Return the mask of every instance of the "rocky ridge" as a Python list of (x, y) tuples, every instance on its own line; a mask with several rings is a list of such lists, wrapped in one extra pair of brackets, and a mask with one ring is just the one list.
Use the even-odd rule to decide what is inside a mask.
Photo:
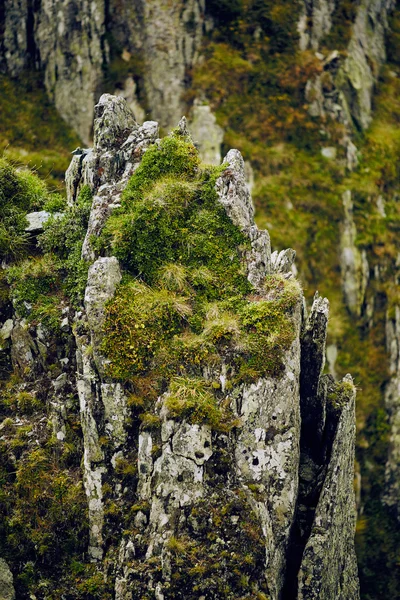
[[(130, 600), (145, 592), (153, 599), (198, 597), (198, 589), (205, 596), (235, 598), (240, 594), (237, 580), (228, 578), (223, 596), (217, 579), (198, 576), (196, 569), (188, 570), (187, 560), (208, 564), (206, 557), (223, 556), (229, 573), (234, 567), (242, 571), (254, 594), (276, 600), (285, 592), (288, 598), (358, 599), (359, 595), (354, 543), (355, 505), (352, 491), (355, 427), (354, 414), (355, 392), (350, 376), (338, 384), (323, 374), (329, 304), (317, 295), (308, 319), (300, 290), (291, 313), (293, 341), (282, 357), (283, 369), (279, 376), (264, 376), (252, 382), (227, 387), (227, 375), (233, 367), (228, 356), (218, 367), (204, 369), (204, 381), (219, 381), (223, 402), (229, 405), (237, 425), (221, 432), (207, 424), (173, 416), (168, 408), (169, 389), (158, 398), (153, 414), (160, 426), (133, 428), (128, 405), (129, 392), (124, 383), (110, 378), (102, 344), (105, 308), (121, 280), (122, 267), (114, 256), (99, 256), (91, 244), (94, 235), (99, 235), (109, 214), (119, 207), (121, 192), (151, 143), (158, 144), (156, 122), (138, 126), (124, 100), (105, 94), (95, 109), (94, 148), (74, 156), (66, 178), (70, 204), (75, 202), (80, 187), (89, 185), (94, 196), (83, 256), (90, 264), (83, 309), (75, 313), (66, 309), (65, 330), (68, 342), (59, 349), (64, 373), (51, 383), (55, 395), (50, 403), (55, 437), (63, 444), (64, 419), (69, 406), (63, 403), (63, 396), (69, 388), (79, 395), (80, 419), (83, 435), (83, 478), (89, 509), (89, 555), (101, 570), (112, 563), (116, 600)], [(262, 298), (265, 278), (277, 276), (288, 282), (292, 280), (293, 251), (287, 250), (271, 258), (269, 236), (254, 225), (254, 212), (244, 173), (244, 163), (239, 151), (229, 151), (215, 187), (218, 201), (249, 243), (249, 250), (244, 255), (248, 280)], [(23, 373), (28, 366), (40, 378), (46, 370), (46, 337), (39, 327), (30, 329), (14, 314), (7, 339), (15, 369)], [(107, 503), (104, 484), (117, 504), (135, 504), (134, 532), (105, 545)], [(116, 473), (127, 456), (137, 464), (137, 487), (122, 487)], [(189, 136), (184, 118), (180, 123), (176, 135)]]

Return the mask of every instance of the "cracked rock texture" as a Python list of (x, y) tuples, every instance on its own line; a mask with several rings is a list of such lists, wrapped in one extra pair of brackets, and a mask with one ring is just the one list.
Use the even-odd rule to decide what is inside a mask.
[[(162, 127), (169, 128), (176, 124), (184, 112), (182, 98), (188, 71), (197, 60), (204, 22), (204, 0), (193, 0), (176, 2), (155, 0), (133, 2), (96, 0), (89, 2), (82, 0), (44, 0), (36, 4), (25, 0), (4, 0), (4, 8), (0, 13), (0, 70), (16, 77), (26, 68), (33, 68), (41, 72), (48, 93), (61, 115), (77, 132), (86, 145), (92, 137), (93, 107), (107, 86), (104, 74), (110, 61), (109, 39), (111, 35), (118, 52), (128, 63), (132, 55), (143, 61), (143, 84), (147, 107)], [(135, 81), (129, 75), (123, 83), (121, 94), (129, 99), (138, 119), (143, 120), (143, 109), (138, 105)]]
[(47, 91), (61, 115), (79, 134), (86, 144), (90, 140), (93, 117), (93, 107), (100, 91), (103, 65), (107, 57), (107, 45), (105, 39), (105, 0), (96, 0), (89, 2), (82, 0), (68, 0), (64, 2), (45, 0), (36, 4), (23, 0), (19, 1), (5, 0), (3, 13), (4, 31), (0, 45), (0, 68), (17, 77), (26, 68), (34, 68), (41, 71)]
[[(228, 566), (222, 580), (230, 582), (223, 593), (210, 590), (210, 598), (238, 599), (236, 582), (244, 569), (250, 573), (253, 598), (320, 598), (324, 600), (358, 600), (358, 578), (354, 550), (355, 506), (353, 489), (355, 421), (354, 414), (355, 393), (350, 377), (338, 383), (323, 374), (329, 304), (317, 295), (308, 318), (300, 289), (290, 316), (294, 339), (282, 357), (283, 367), (279, 375), (259, 378), (252, 383), (227, 384), (227, 372), (235, 368), (228, 354), (219, 367), (207, 365), (202, 376), (207, 380), (220, 381), (223, 401), (232, 410), (235, 425), (226, 431), (172, 416), (168, 409), (169, 388), (164, 390), (157, 400), (151, 416), (155, 425), (133, 425), (129, 384), (109, 377), (102, 348), (105, 305), (113, 296), (122, 276), (122, 266), (114, 256), (98, 256), (90, 243), (91, 236), (99, 234), (110, 212), (119, 205), (121, 193), (149, 145), (158, 141), (158, 123), (146, 122), (139, 128), (124, 98), (104, 94), (94, 109), (94, 147), (75, 154), (67, 173), (68, 202), (73, 205), (82, 186), (89, 185), (94, 195), (86, 240), (81, 253), (90, 266), (82, 309), (63, 308), (60, 339), (53, 341), (40, 323), (29, 325), (16, 313), (1, 326), (2, 346), (9, 352), (16, 372), (48, 386), (51, 428), (59, 444), (64, 444), (69, 398), (78, 397), (83, 440), (82, 473), (88, 508), (89, 527), (88, 558), (106, 578), (112, 571), (114, 600), (197, 598), (192, 578), (199, 580), (203, 563), (225, 561)], [(265, 277), (278, 273), (283, 280), (292, 278), (293, 251), (288, 249), (271, 257), (269, 233), (257, 229), (242, 156), (237, 150), (230, 150), (224, 160), (226, 166), (215, 185), (218, 203), (251, 243), (242, 258), (256, 297), (262, 297)], [(117, 475), (128, 465), (135, 477), (123, 485)], [(62, 372), (53, 377), (48, 365), (57, 360)], [(9, 574), (0, 561), (0, 587)], [(128, 529), (119, 509), (129, 513), (131, 521)], [(188, 135), (184, 118), (178, 126), (183, 135)], [(195, 559), (183, 559), (188, 547)]]
[(387, 315), (386, 336), (388, 350), (390, 362), (390, 379), (385, 390), (385, 401), (391, 428), (390, 432), (388, 460), (386, 464), (386, 472), (385, 476), (386, 482), (384, 498), (383, 499), (385, 503), (396, 511), (398, 519), (400, 520), (400, 307), (396, 305), (394, 315)]
[[(222, 508), (229, 497), (241, 498), (244, 508), (229, 518), (259, 529), (256, 547), (247, 551), (256, 553), (261, 548), (261, 566), (254, 576), (256, 589), (267, 590), (270, 600), (278, 600), (288, 584), (288, 567), (300, 546), (306, 552), (298, 558), (295, 576), (298, 580), (299, 598), (358, 599), (358, 583), (354, 544), (354, 495), (352, 491), (354, 451), (354, 396), (330, 413), (328, 386), (321, 383), (328, 312), (328, 301), (317, 296), (307, 322), (301, 296), (293, 313), (294, 341), (284, 357), (284, 370), (279, 378), (266, 378), (225, 391), (226, 399), (241, 424), (229, 433), (216, 433), (207, 425), (172, 419), (164, 402), (169, 390), (157, 401), (155, 413), (161, 425), (161, 429), (141, 429), (137, 439), (129, 439), (126, 422), (126, 393), (122, 384), (108, 379), (104, 372), (104, 360), (101, 354), (101, 327), (104, 317), (104, 303), (112, 296), (121, 276), (117, 259), (113, 257), (98, 258), (84, 246), (83, 255), (92, 261), (85, 296), (85, 311), (76, 315), (75, 334), (77, 349), (77, 381), (84, 438), (84, 482), (89, 505), (90, 535), (90, 556), (101, 564), (104, 554), (104, 501), (102, 485), (111, 478), (117, 461), (129, 448), (137, 448), (138, 484), (134, 495), (136, 504), (135, 535), (125, 536), (120, 541), (116, 565), (115, 599), (130, 600), (136, 597), (133, 590), (146, 590), (156, 599), (181, 597), (173, 586), (177, 576), (172, 548), (175, 539), (200, 536), (201, 526), (194, 514)], [(157, 124), (151, 123), (138, 127), (124, 100), (106, 94), (95, 109), (95, 147), (84, 155), (73, 158), (68, 174), (69, 201), (74, 202), (81, 185), (88, 181), (95, 193), (88, 230), (99, 232), (111, 207), (106, 202), (102, 213), (100, 198), (112, 198), (115, 205), (129, 175), (133, 172), (147, 146), (157, 135)], [(269, 236), (254, 225), (254, 209), (245, 179), (244, 161), (238, 151), (232, 149), (224, 159), (227, 167), (216, 183), (218, 198), (232, 220), (251, 241), (251, 249), (245, 257), (249, 281), (258, 289), (268, 273), (279, 272), (290, 278), (294, 253), (289, 249), (271, 259)], [(320, 499), (316, 509), (310, 506), (308, 495), (299, 496), (299, 472), (307, 461), (311, 462), (307, 484)], [(319, 432), (319, 444), (330, 444), (331, 450), (320, 449), (311, 455), (303, 434), (312, 428)], [(299, 545), (293, 542), (293, 531), (302, 527), (298, 498), (303, 500), (307, 521)], [(212, 376), (224, 382), (224, 374), (230, 367), (229, 362)], [(104, 450), (99, 441), (105, 434), (112, 448)], [(236, 532), (233, 527), (226, 543), (234, 544)], [(151, 564), (159, 564), (156, 578)], [(307, 394), (304, 382), (313, 382)], [(117, 498), (121, 492), (116, 486), (113, 492)], [(98, 178), (98, 165), (102, 165), (102, 175)], [(187, 131), (183, 120), (178, 127)], [(319, 401), (323, 409), (315, 411)], [(226, 598), (236, 597), (227, 592)]]
[(5, 560), (0, 557), (0, 598), (3, 600), (15, 600), (15, 592), (13, 582), (13, 576)]

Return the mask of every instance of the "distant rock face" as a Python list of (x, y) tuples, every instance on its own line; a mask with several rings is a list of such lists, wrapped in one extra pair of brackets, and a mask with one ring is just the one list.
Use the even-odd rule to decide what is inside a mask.
[[(226, 399), (241, 425), (227, 433), (212, 431), (210, 426), (172, 418), (164, 403), (168, 390), (157, 400), (154, 416), (161, 426), (156, 429), (140, 428), (135, 439), (128, 438), (127, 391), (122, 383), (106, 378), (101, 350), (101, 329), (105, 302), (111, 297), (122, 274), (116, 257), (97, 257), (87, 245), (83, 254), (91, 263), (85, 297), (85, 311), (76, 314), (74, 329), (77, 349), (77, 380), (84, 440), (84, 482), (89, 505), (90, 555), (101, 566), (104, 555), (105, 501), (103, 497), (104, 480), (120, 503), (124, 492), (114, 483), (116, 466), (133, 448), (137, 454), (138, 478), (135, 500), (134, 534), (122, 536), (115, 560), (115, 599), (132, 600), (143, 589), (157, 599), (179, 598), (191, 581), (187, 567), (175, 567), (180, 544), (191, 544), (206, 556), (210, 553), (244, 554), (255, 563), (253, 578), (256, 590), (267, 592), (270, 600), (277, 600), (294, 584), (303, 599), (358, 600), (358, 583), (354, 544), (355, 506), (352, 488), (354, 465), (354, 388), (349, 378), (339, 384), (322, 377), (329, 306), (325, 299), (316, 297), (310, 317), (306, 320), (301, 293), (293, 311), (294, 341), (284, 357), (284, 369), (279, 377), (264, 377), (251, 384), (242, 384), (225, 391)], [(80, 186), (88, 181), (95, 193), (89, 225), (90, 231), (100, 232), (111, 205), (100, 213), (101, 199), (117, 198), (153, 136), (157, 134), (157, 124), (149, 123), (139, 129), (123, 100), (106, 94), (95, 109), (95, 148), (83, 157), (74, 156), (68, 175), (70, 202), (74, 202)], [(254, 225), (254, 210), (245, 179), (244, 161), (238, 150), (231, 150), (224, 160), (226, 168), (216, 183), (216, 192), (229, 217), (251, 241), (251, 250), (244, 256), (249, 280), (261, 295), (263, 279), (272, 271), (290, 279), (294, 252), (288, 249), (271, 259), (269, 236)], [(221, 533), (207, 538), (210, 515), (221, 514)], [(229, 359), (216, 372), (203, 374), (224, 384), (226, 371), (230, 368)], [(186, 135), (186, 121), (180, 121), (179, 128)], [(106, 450), (100, 443), (105, 435), (109, 441)], [(234, 600), (233, 592), (227, 591), (225, 597)], [(179, 581), (181, 570), (185, 568), (185, 578)], [(347, 396), (339, 392), (346, 385)]]
[(341, 269), (343, 292), (346, 305), (352, 314), (360, 317), (362, 305), (364, 301), (369, 278), (369, 266), (365, 250), (360, 251), (356, 244), (356, 237), (357, 233), (355, 224), (353, 218), (353, 207), (351, 190), (347, 190), (343, 194), (342, 198), (344, 210), (340, 243), (341, 255)]
[(133, 3), (110, 0), (110, 26), (120, 47), (132, 55), (140, 54), (143, 61), (143, 78), (147, 104), (154, 119), (164, 128), (171, 128), (177, 124), (184, 111), (182, 96), (185, 86), (185, 80), (187, 72), (197, 60), (202, 36), (204, 22), (205, 0), (179, 0), (174, 2), (159, 0), (141, 0)]
[[(385, 47), (385, 37), (388, 27), (388, 16), (394, 5), (393, 0), (366, 0), (359, 3), (355, 20), (352, 29), (351, 38), (343, 58), (336, 50), (326, 57), (321, 56), (323, 71), (323, 75), (310, 82), (307, 87), (307, 97), (310, 103), (310, 115), (315, 116), (329, 116), (339, 120), (347, 126), (355, 125), (361, 129), (366, 129), (371, 121), (371, 113), (373, 89), (377, 81), (380, 69), (386, 58)], [(299, 23), (300, 47), (304, 50), (309, 47), (317, 51), (324, 36), (330, 32), (332, 27), (332, 16), (341, 0), (313, 0), (304, 2), (304, 11)]]
[(5, 24), (2, 44), (0, 44), (0, 66), (14, 77), (28, 67), (43, 71), (45, 85), (48, 93), (61, 115), (78, 133), (86, 144), (90, 139), (93, 119), (93, 108), (100, 89), (103, 65), (107, 57), (107, 48), (105, 40), (105, 0), (95, 0), (89, 3), (79, 0), (69, 0), (65, 2), (42, 1), (34, 8), (32, 3), (23, 1), (16, 3), (12, 0), (5, 0), (4, 11)]
[[(204, 19), (204, 0), (169, 2), (155, 0), (134, 2), (95, 0), (89, 3), (82, 0), (44, 0), (38, 4), (23, 1), (4, 0), (4, 26), (0, 28), (0, 70), (17, 77), (25, 68), (34, 68), (43, 72), (45, 86), (50, 97), (63, 118), (76, 130), (86, 145), (92, 136), (93, 108), (105, 86), (104, 71), (111, 57), (106, 33), (111, 33), (118, 46), (128, 55), (140, 55), (144, 64), (143, 79), (147, 103), (152, 115), (162, 127), (169, 128), (176, 124), (183, 113), (182, 94), (185, 88), (186, 73), (197, 60)], [(143, 113), (136, 100), (135, 82), (128, 75), (125, 85), (125, 96), (129, 97), (137, 119), (142, 121)]]
[(219, 165), (221, 162), (221, 147), (224, 133), (222, 128), (218, 125), (209, 105), (195, 102), (192, 111), (192, 115), (190, 123), (190, 130), (194, 141), (198, 146), (199, 152), (203, 162), (207, 164)]

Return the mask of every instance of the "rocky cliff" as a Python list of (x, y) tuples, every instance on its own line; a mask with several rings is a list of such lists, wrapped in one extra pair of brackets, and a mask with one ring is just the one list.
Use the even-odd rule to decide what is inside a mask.
[[(17, 77), (27, 69), (36, 69), (42, 73), (47, 92), (62, 116), (78, 133), (87, 144), (92, 136), (93, 107), (103, 90), (117, 84), (120, 94), (126, 96), (141, 116), (143, 110), (137, 102), (135, 79), (140, 76), (144, 103), (162, 127), (172, 127), (182, 115), (182, 96), (188, 71), (198, 56), (204, 20), (204, 2), (196, 0), (192, 2), (106, 2), (102, 0), (90, 3), (73, 0), (66, 2), (42, 2), (35, 6), (29, 2), (16, 2), (6, 0), (0, 16), (0, 63), (2, 71)], [(121, 63), (116, 81), (107, 73), (115, 55)]]
[[(88, 144), (93, 135), (93, 107), (103, 90), (124, 97), (140, 123), (148, 113), (165, 128), (176, 126), (186, 101), (193, 104), (190, 131), (206, 162), (219, 165), (220, 147), (225, 128), (225, 146), (240, 147), (246, 160), (253, 164), (256, 180), (253, 194), (258, 211), (258, 222), (268, 227), (275, 248), (295, 247), (298, 254), (297, 268), (307, 296), (317, 288), (331, 299), (327, 370), (337, 379), (351, 370), (361, 390), (358, 397), (357, 498), (359, 513), (358, 551), (365, 599), (374, 600), (398, 593), (396, 519), (399, 504), (398, 367), (399, 329), (397, 322), (398, 302), (398, 165), (399, 72), (396, 60), (396, 2), (307, 1), (293, 6), (293, 2), (228, 3), (211, 0), (205, 3), (117, 2), (95, 4), (8, 2), (0, 3), (0, 59), (2, 71), (18, 75), (38, 69), (62, 115)], [(107, 138), (95, 140), (94, 150), (75, 155), (67, 177), (70, 208), (88, 185), (97, 192), (88, 225), (85, 220), (82, 271), (103, 252), (94, 241), (113, 211), (118, 210), (123, 190), (145, 149), (160, 136), (155, 121), (136, 128), (132, 115), (125, 115), (131, 129), (130, 139), (113, 151), (115, 159), (110, 161)], [(291, 256), (282, 254), (278, 260), (283, 265)], [(303, 548), (295, 536), (290, 544)], [(95, 121), (103, 119), (98, 108)], [(118, 133), (125, 140), (123, 126)], [(94, 345), (88, 340), (89, 354)], [(295, 570), (300, 572), (298, 557)]]
[[(3, 553), (16, 577), (19, 597), (53, 598), (53, 593), (82, 598), (289, 598), (355, 599), (359, 597), (356, 559), (354, 551), (355, 505), (353, 487), (355, 427), (355, 388), (349, 375), (340, 383), (323, 374), (329, 302), (316, 295), (308, 317), (300, 285), (292, 274), (293, 250), (271, 254), (268, 233), (257, 228), (240, 153), (231, 149), (221, 167), (202, 167), (183, 118), (174, 132), (160, 141), (155, 121), (138, 125), (124, 100), (104, 94), (94, 110), (94, 148), (74, 155), (67, 177), (69, 205), (65, 216), (51, 217), (40, 244), (45, 254), (39, 261), (50, 261), (71, 230), (79, 231), (83, 262), (89, 266), (82, 304), (61, 301), (60, 323), (44, 314), (18, 287), (20, 280), (44, 286), (51, 274), (33, 258), (18, 280), (9, 277), (14, 305), (2, 330), (3, 353), (11, 356), (14, 375), (7, 388), (19, 398), (16, 410), (2, 422), (4, 465), (13, 464), (18, 480), (8, 480), (15, 502), (7, 505)], [(39, 514), (29, 527), (38, 544), (26, 549), (22, 563), (14, 543), (18, 507), (23, 506), (24, 469), (35, 461), (52, 461), (45, 448), (52, 448), (63, 475), (64, 516), (47, 522), (45, 543)], [(83, 505), (79, 494), (70, 507), (67, 494), (76, 494), (81, 479), (87, 501), (88, 537), (69, 544), (71, 557), (51, 568), (55, 528), (62, 541), (71, 511)], [(54, 467), (37, 472), (33, 488), (53, 515), (52, 491), (62, 474)], [(91, 580), (84, 580), (73, 553), (87, 539), (83, 552), (91, 563)], [(86, 231), (78, 226), (77, 215), (85, 193), (93, 196)], [(16, 451), (16, 430), (22, 426), (32, 432)], [(48, 415), (53, 442), (41, 432), (42, 415)], [(81, 440), (71, 449), (71, 424)], [(37, 572), (28, 578), (27, 557)], [(63, 283), (51, 291), (60, 297)], [(31, 399), (28, 408), (22, 403), (27, 394)], [(32, 401), (40, 398), (40, 411)], [(76, 468), (82, 458), (82, 473)]]

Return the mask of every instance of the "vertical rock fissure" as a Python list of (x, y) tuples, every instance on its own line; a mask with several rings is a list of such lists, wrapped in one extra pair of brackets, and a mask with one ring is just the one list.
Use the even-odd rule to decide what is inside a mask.
[(282, 596), (283, 600), (298, 600), (298, 577), (305, 548), (309, 539), (317, 507), (330, 458), (337, 425), (337, 417), (329, 411), (326, 415), (326, 400), (329, 386), (335, 383), (330, 376), (321, 376), (324, 367), (326, 338), (329, 308), (328, 301), (316, 294), (310, 316), (305, 325), (301, 340), (300, 401), (301, 424), (300, 447), (299, 488), (295, 517), (290, 536), (287, 552), (287, 568)]

